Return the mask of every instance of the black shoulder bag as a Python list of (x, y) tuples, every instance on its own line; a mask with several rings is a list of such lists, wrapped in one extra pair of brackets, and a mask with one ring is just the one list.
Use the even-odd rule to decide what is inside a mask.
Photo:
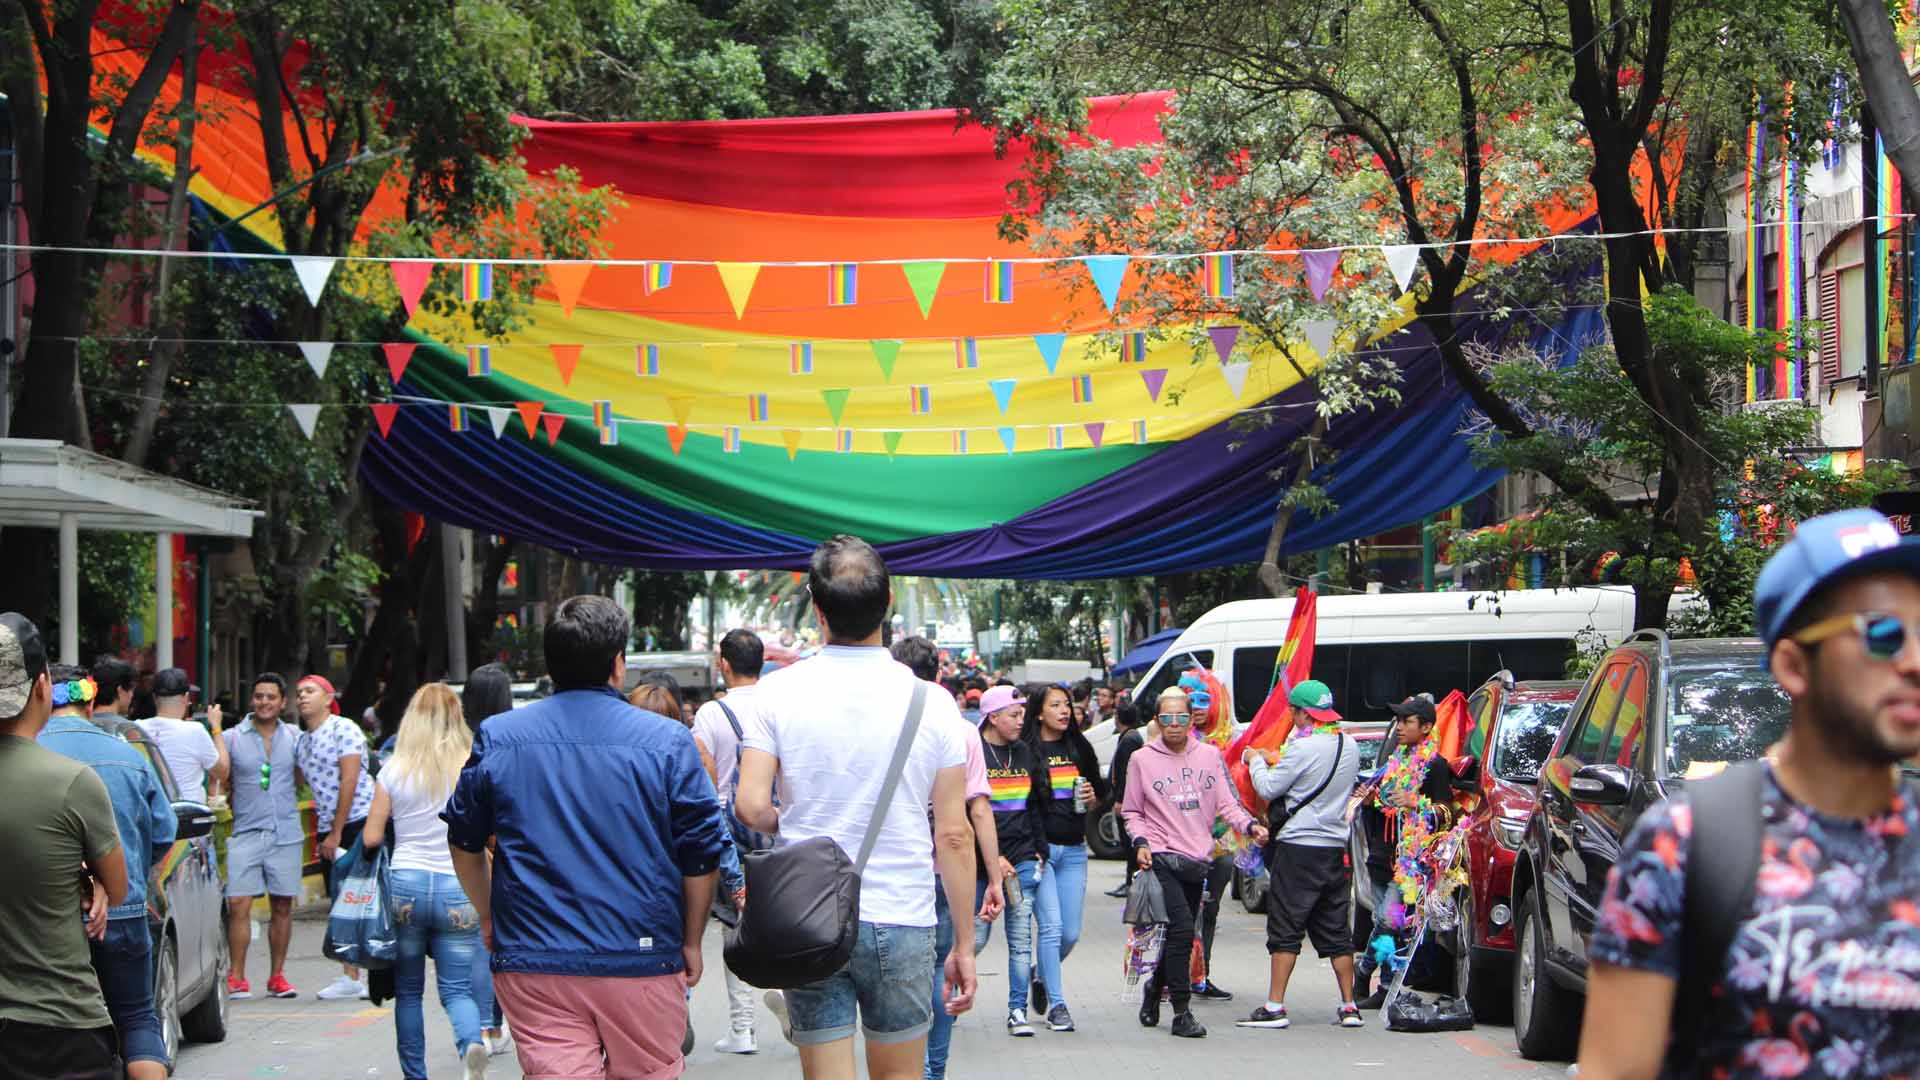
[(1690, 1062), (1712, 1002), (1710, 994), (1725, 967), (1725, 958), (1741, 922), (1749, 913), (1756, 887), (1764, 828), (1762, 809), (1766, 772), (1763, 760), (1733, 764), (1718, 775), (1686, 784), (1693, 822), (1691, 838), (1712, 837), (1712, 843), (1689, 843), (1684, 874), (1683, 931), (1684, 965), (1675, 998), (1668, 1054), (1670, 1062), (1682, 1055)]
[(727, 931), (724, 952), (725, 965), (749, 985), (770, 989), (788, 989), (818, 982), (838, 972), (851, 957), (859, 933), (860, 877), (875, 845), (912, 748), (925, 704), (927, 683), (915, 679), (910, 707), (857, 858), (852, 861), (831, 837), (815, 837), (770, 850), (745, 853), (742, 858), (748, 900), (737, 927)]
[(1336, 754), (1329, 772), (1313, 790), (1303, 799), (1289, 808), (1285, 803), (1285, 792), (1269, 803), (1267, 814), (1270, 843), (1277, 844), (1281, 833), (1293, 814), (1314, 802), (1326, 789), (1338, 772), (1344, 750), (1345, 735), (1339, 732), (1336, 736)]

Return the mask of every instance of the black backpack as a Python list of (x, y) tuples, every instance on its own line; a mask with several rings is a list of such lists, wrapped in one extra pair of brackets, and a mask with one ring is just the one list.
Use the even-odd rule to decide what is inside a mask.
[(912, 748), (926, 699), (927, 683), (916, 678), (908, 713), (856, 860), (851, 860), (831, 837), (817, 837), (741, 856), (748, 900), (736, 926), (725, 934), (724, 964), (744, 982), (766, 989), (788, 989), (818, 982), (837, 973), (849, 960), (859, 937), (860, 877), (873, 849)]

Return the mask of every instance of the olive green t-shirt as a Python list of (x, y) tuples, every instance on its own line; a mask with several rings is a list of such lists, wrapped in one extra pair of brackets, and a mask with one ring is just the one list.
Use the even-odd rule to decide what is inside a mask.
[(0, 878), (0, 1019), (68, 1029), (91, 1029), (110, 1025), (85, 938), (79, 885), (83, 861), (111, 854), (120, 843), (109, 794), (102, 780), (87, 765), (14, 735), (0, 735)]

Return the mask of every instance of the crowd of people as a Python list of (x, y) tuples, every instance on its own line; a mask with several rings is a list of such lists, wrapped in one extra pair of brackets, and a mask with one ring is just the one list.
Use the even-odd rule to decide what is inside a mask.
[[(1116, 805), (1132, 852), (1127, 876), (1152, 875), (1166, 907), (1164, 948), (1140, 995), (1139, 1023), (1190, 1039), (1208, 1035), (1191, 1002), (1233, 997), (1209, 977), (1218, 906), (1237, 855), (1256, 850), (1272, 873), (1265, 925), (1270, 984), (1238, 1028), (1284, 1029), (1299, 952), (1308, 941), (1335, 971), (1334, 1024), (1355, 1029), (1386, 997), (1376, 942), (1407, 932), (1381, 920), (1355, 942), (1352, 873), (1383, 898), (1394, 873), (1386, 858), (1352, 869), (1345, 853), (1355, 804), (1380, 853), (1407, 820), (1453, 798), (1449, 764), (1428, 751), (1437, 715), (1430, 696), (1398, 704), (1391, 747), (1368, 780), (1327, 685), (1308, 679), (1285, 690), (1294, 733), (1280, 750), (1247, 749), (1239, 758), (1263, 814), (1248, 809), (1217, 736), (1233, 713), (1202, 678), (1141, 701), (1097, 690), (956, 679), (931, 641), (910, 636), (886, 643), (889, 574), (872, 547), (842, 535), (815, 550), (807, 581), (824, 646), (771, 672), (758, 634), (736, 629), (717, 644), (722, 689), (696, 709), (672, 677), (650, 673), (627, 689), (628, 614), (607, 597), (577, 596), (558, 605), (543, 640), (553, 694), (515, 709), (507, 671), (490, 664), (463, 688), (427, 684), (409, 701), (384, 766), (337, 710), (326, 678), (257, 677), (248, 714), (229, 730), (211, 709), (205, 727), (186, 717), (192, 685), (175, 669), (154, 678), (154, 717), (127, 722), (133, 670), (113, 660), (89, 670), (49, 663), (37, 627), (14, 613), (0, 614), (0, 857), (12, 871), (0, 880), (0, 1077), (163, 1078), (170, 1068), (154, 1009), (145, 889), (174, 836), (175, 813), (136, 743), (151, 742), (188, 800), (229, 798), (234, 820), (226, 858), (232, 996), (245, 998), (253, 902), (268, 898), (269, 996), (295, 995), (284, 969), (304, 843), (295, 785), (311, 790), (321, 858), (348, 862), (384, 851), (396, 945), (391, 971), (397, 1055), (409, 1080), (428, 1075), (424, 1001), (428, 959), (468, 1078), (510, 1047), (528, 1076), (675, 1077), (695, 1044), (687, 1002), (706, 973), (709, 919), (735, 926), (755, 912), (752, 882), (780, 853), (831, 848), (860, 869), (842, 960), (825, 975), (766, 990), (763, 1000), (810, 1080), (851, 1080), (860, 1036), (869, 1075), (882, 1080), (945, 1076), (954, 1020), (976, 1004), (976, 959), (1000, 923), (1009, 980), (1003, 1030), (1012, 1038), (1077, 1031), (1062, 969), (1080, 940), (1087, 888), (1086, 815)], [(1829, 557), (1806, 589), (1763, 572), (1761, 621), (1795, 724), (1771, 765), (1767, 842), (1784, 851), (1816, 830), (1864, 860), (1877, 851), (1892, 878), (1853, 889), (1899, 918), (1919, 826), (1891, 767), (1920, 748), (1920, 554)], [(1695, 959), (1681, 942), (1690, 816), (1679, 801), (1636, 828), (1610, 885), (1594, 943), (1593, 1015), (1628, 1025), (1634, 1039), (1586, 1034), (1581, 1055), (1592, 1076), (1651, 1076), (1659, 1068), (1677, 985)], [(1717, 995), (1763, 1035), (1849, 1019), (1808, 1005), (1793, 1016), (1737, 978)], [(729, 1026), (713, 1049), (747, 1055), (760, 1049), (757, 990), (728, 969)], [(1693, 1067), (1779, 1075), (1743, 1035), (1678, 1049)], [(1819, 1074), (1844, 1075), (1846, 1060), (1909, 1061), (1913, 1036), (1897, 1001), (1892, 1021)], [(1888, 922), (1856, 919), (1822, 932), (1821, 949), (1859, 957)], [(1123, 730), (1105, 775), (1082, 728), (1106, 714)], [(320, 998), (369, 997), (367, 973), (346, 966)], [(1874, 956), (1906, 957), (1912, 934), (1899, 928)], [(1780, 885), (1763, 871), (1758, 925)]]

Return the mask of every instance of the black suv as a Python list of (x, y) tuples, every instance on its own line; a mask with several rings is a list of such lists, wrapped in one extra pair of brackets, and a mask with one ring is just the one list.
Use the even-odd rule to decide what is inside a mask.
[(1514, 976), (1514, 1031), (1521, 1055), (1534, 1060), (1565, 1058), (1574, 1050), (1584, 998), (1588, 944), (1607, 879), (1627, 834), (1643, 812), (1686, 781), (1711, 775), (1730, 763), (1757, 758), (1786, 733), (1790, 720), (1789, 700), (1763, 666), (1762, 643), (1749, 639), (1670, 640), (1662, 631), (1640, 631), (1606, 655), (1583, 686), (1541, 772), (1538, 802), (1528, 820), (1514, 875), (1514, 907), (1518, 919)]

